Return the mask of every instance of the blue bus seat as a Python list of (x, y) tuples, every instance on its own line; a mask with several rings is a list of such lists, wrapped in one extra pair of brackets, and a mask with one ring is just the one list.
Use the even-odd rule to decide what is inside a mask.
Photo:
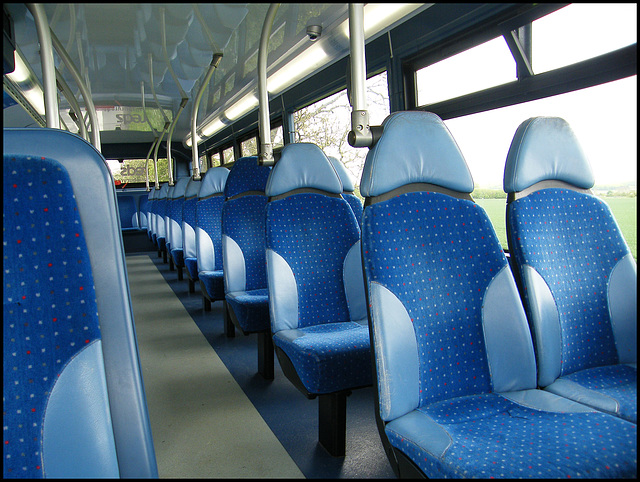
[(524, 303), (534, 337), (538, 366), (538, 385), (549, 391), (637, 423), (637, 273), (636, 263), (607, 204), (591, 193), (594, 179), (588, 160), (569, 124), (558, 117), (535, 117), (525, 121), (517, 129), (505, 164), (504, 189), (508, 193), (507, 218), (508, 245), (513, 257)]
[(158, 253), (158, 257), (163, 257), (163, 262), (167, 263), (165, 217), (168, 203), (167, 199), (169, 188), (169, 183), (164, 183), (157, 194), (154, 203), (155, 217), (155, 236)]
[(152, 187), (148, 194), (147, 211), (147, 220), (148, 224), (147, 233), (150, 241), (157, 247), (155, 236), (155, 209), (154, 205), (157, 192), (159, 191)]
[(138, 354), (114, 184), (105, 160), (92, 146), (77, 136), (61, 129), (3, 129), (3, 293), (3, 477), (31, 478), (158, 477)]
[(270, 327), (265, 259), (265, 209), (267, 201), (264, 191), (271, 167), (259, 165), (257, 156), (239, 158), (232, 167), (226, 180), (224, 193), (225, 199), (222, 210), (222, 238), (223, 276), (228, 319), (234, 324), (225, 323), (225, 330), (228, 336), (232, 334), (235, 325), (243, 334), (258, 333), (258, 371), (265, 379), (272, 379), (274, 358)]
[(285, 374), (307, 398), (319, 398), (319, 441), (331, 455), (340, 456), (345, 454), (346, 432), (346, 398), (353, 389), (372, 385), (371, 361), (360, 253), (360, 229), (350, 206), (341, 196), (343, 187), (334, 167), (319, 147), (311, 143), (286, 144), (269, 178), (266, 190), (268, 197), (266, 228), (267, 267), (272, 331), (276, 353)]
[(173, 185), (169, 185), (167, 192), (166, 198), (166, 202), (164, 206), (164, 213), (163, 217), (164, 233), (165, 237), (164, 242), (163, 258), (163, 262), (165, 263), (169, 262), (171, 272), (174, 269), (173, 260), (171, 256), (171, 239), (170, 237), (171, 233), (170, 228), (171, 224), (169, 215), (170, 211), (171, 203), (173, 199), (173, 193), (175, 189), (175, 184)]
[(148, 215), (147, 215), (149, 208), (148, 204), (150, 203), (149, 198), (147, 194), (138, 197), (138, 207), (139, 225), (139, 229), (147, 232), (149, 223), (148, 222)]
[(361, 224), (363, 208), (363, 204), (359, 197), (354, 194), (355, 186), (350, 174), (347, 170), (343, 163), (334, 157), (328, 156), (328, 157), (341, 180), (343, 187), (343, 191), (342, 196), (349, 204), (360, 226)]
[(227, 317), (224, 287), (222, 249), (222, 208), (224, 200), (224, 188), (230, 171), (224, 167), (216, 167), (210, 169), (205, 173), (199, 193), (196, 208), (196, 228), (195, 233), (197, 265), (198, 273), (197, 273), (203, 298), (203, 307), (205, 311), (211, 310), (211, 303), (221, 299), (225, 305), (224, 312)]
[(117, 200), (118, 210), (121, 228), (122, 231), (138, 231), (139, 229), (138, 212), (136, 200), (133, 195), (118, 195)]
[(167, 253), (171, 255), (171, 259), (177, 271), (178, 281), (183, 279), (184, 258), (182, 232), (183, 214), (183, 208), (185, 197), (186, 188), (191, 177), (181, 177), (176, 182), (172, 191), (167, 212), (167, 217), (168, 221), (167, 228), (167, 237), (169, 241), (168, 245), (170, 250)]
[(190, 178), (189, 182), (186, 188), (185, 192), (182, 217), (182, 234), (184, 263), (185, 271), (187, 275), (190, 293), (195, 293), (195, 281), (198, 281), (197, 253), (195, 232), (196, 224), (196, 210), (201, 181)]
[(395, 112), (384, 120), (382, 136), (367, 154), (360, 189), (365, 198), (362, 237), (362, 250), (377, 391), (376, 414), (381, 438), (394, 471), (398, 476), (541, 478), (572, 477), (634, 477), (637, 472), (637, 425), (537, 388), (535, 353), (526, 317), (510, 267), (487, 214), (470, 196), (475, 184), (457, 144), (440, 118), (426, 111)]

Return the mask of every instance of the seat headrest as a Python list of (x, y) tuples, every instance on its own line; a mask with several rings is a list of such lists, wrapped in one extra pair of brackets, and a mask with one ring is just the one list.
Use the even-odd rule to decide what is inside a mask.
[(160, 189), (157, 195), (156, 194), (156, 199), (166, 199), (168, 194), (169, 188), (169, 187), (168, 183), (164, 183), (160, 188)]
[(215, 167), (207, 170), (202, 180), (198, 196), (201, 199), (216, 194), (224, 192), (226, 182), (229, 175), (229, 169), (221, 166), (219, 167)]
[(201, 180), (195, 180), (192, 178), (190, 178), (185, 191), (185, 199), (193, 198), (198, 196), (200, 188), (202, 183)]
[(264, 166), (258, 165), (258, 156), (242, 157), (236, 161), (230, 171), (225, 184), (224, 193), (225, 197), (228, 198), (249, 191), (259, 191), (264, 192), (268, 177), (271, 171), (271, 166)]
[(355, 186), (350, 173), (348, 171), (342, 162), (337, 159), (338, 158), (328, 156), (328, 158), (332, 164), (338, 175), (342, 183), (343, 191), (350, 192), (355, 192)]
[(170, 194), (170, 199), (176, 199), (184, 197), (188, 183), (189, 183), (190, 177), (182, 177), (178, 178)]
[(534, 117), (523, 122), (517, 129), (508, 152), (505, 166), (503, 186), (506, 193), (519, 192), (541, 181), (552, 180), (562, 181), (584, 189), (590, 189), (594, 184), (594, 177), (589, 162), (569, 124), (563, 119), (556, 117)]
[(269, 179), (265, 193), (270, 197), (285, 193), (300, 188), (313, 188), (331, 193), (340, 194), (343, 190), (341, 181), (335, 169), (325, 154), (317, 145), (310, 143), (287, 144), (283, 149), (279, 160), (276, 164)]
[(461, 151), (443, 121), (436, 114), (420, 111), (404, 111), (391, 114), (383, 123), (383, 134), (367, 155), (363, 171), (360, 188), (361, 194), (366, 197), (374, 197), (411, 183), (429, 183), (463, 193), (471, 193), (474, 188), (473, 179)]

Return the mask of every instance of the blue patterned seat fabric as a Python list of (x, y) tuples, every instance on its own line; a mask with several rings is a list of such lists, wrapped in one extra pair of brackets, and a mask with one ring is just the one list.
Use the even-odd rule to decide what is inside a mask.
[(179, 279), (182, 279), (181, 270), (184, 266), (184, 255), (182, 234), (183, 208), (185, 197), (186, 188), (191, 177), (181, 177), (176, 182), (170, 198), (167, 213), (167, 233), (170, 244), (170, 253), (174, 263), (178, 270)]
[(155, 214), (155, 238), (157, 247), (160, 253), (165, 252), (166, 246), (166, 238), (165, 219), (167, 208), (167, 197), (169, 189), (168, 183), (164, 183), (156, 195), (154, 204)]
[(350, 207), (341, 196), (342, 185), (334, 169), (322, 151), (313, 144), (300, 143), (286, 146), (269, 180), (266, 193), (271, 197), (301, 188), (316, 188), (319, 192), (299, 192), (269, 202), (267, 209), (267, 258), (274, 344), (282, 349), (292, 361), (301, 380), (308, 392), (315, 394), (330, 393), (371, 384), (369, 340), (364, 303), (363, 291), (360, 265), (356, 263), (356, 277), (351, 277), (352, 272), (345, 272), (345, 263), (359, 257), (359, 227)]
[(136, 231), (139, 229), (138, 214), (137, 208), (135, 202), (135, 198), (132, 196), (117, 196), (118, 204), (118, 209), (122, 231)]
[(150, 200), (148, 195), (146, 196), (139, 196), (139, 209), (138, 213), (140, 222), (139, 223), (139, 228), (142, 230), (148, 230), (149, 223), (148, 222), (148, 216), (149, 206)]
[(224, 187), (230, 171), (224, 167), (215, 167), (207, 171), (202, 181), (198, 196), (198, 201), (196, 207), (196, 244), (198, 276), (204, 296), (208, 296), (210, 301), (225, 300), (223, 273), (222, 246), (222, 208), (224, 200)]
[(508, 241), (523, 287), (523, 297), (534, 336), (538, 365), (538, 383), (545, 389), (637, 423), (637, 285), (636, 264), (607, 204), (590, 193), (594, 180), (590, 165), (571, 128), (563, 119), (551, 117), (536, 117), (523, 122), (516, 132), (506, 161), (504, 182), (505, 192), (512, 193), (529, 192), (509, 202), (507, 211)]
[(155, 236), (154, 238), (155, 230), (155, 210), (154, 206), (157, 190), (152, 187), (148, 194), (147, 211), (147, 221), (148, 225), (147, 232), (149, 239), (155, 246)]
[[(50, 129), (4, 129), (4, 144), (3, 173), (3, 478), (31, 478), (158, 477), (135, 343), (132, 320), (126, 285), (114, 280), (125, 280), (124, 260), (116, 208), (116, 195), (103, 157), (82, 139), (65, 131)], [(97, 270), (92, 269), (91, 255), (97, 251), (95, 258), (113, 260)], [(127, 294), (118, 300), (114, 293)]]
[(535, 356), (527, 321), (511, 271), (493, 228), (484, 210), (472, 201), (473, 181), (462, 154), (442, 121), (432, 113), (415, 111), (394, 113), (385, 120), (381, 138), (368, 153), (360, 186), (362, 194), (370, 200), (363, 214), (362, 247), (377, 388), (377, 416), (383, 443), (396, 474), (435, 477), (634, 477), (637, 472), (637, 425), (537, 388)]
[(342, 196), (349, 204), (360, 226), (362, 218), (363, 205), (359, 197), (354, 194), (355, 186), (349, 173), (343, 163), (336, 158), (329, 156), (328, 158), (331, 162), (338, 175), (339, 176), (343, 186), (343, 191)]
[(185, 198), (183, 206), (182, 221), (183, 256), (187, 275), (190, 281), (190, 292), (192, 287), (193, 282), (198, 281), (197, 249), (196, 244), (196, 211), (198, 200), (198, 195), (202, 181), (191, 178), (185, 190)]
[(270, 166), (259, 166), (257, 157), (253, 156), (239, 159), (233, 165), (226, 180), (224, 193), (225, 199), (222, 210), (223, 274), (224, 278), (225, 298), (239, 328), (245, 333), (269, 332), (269, 319), (267, 285), (265, 261), (265, 209), (267, 201), (264, 191), (271, 168)]

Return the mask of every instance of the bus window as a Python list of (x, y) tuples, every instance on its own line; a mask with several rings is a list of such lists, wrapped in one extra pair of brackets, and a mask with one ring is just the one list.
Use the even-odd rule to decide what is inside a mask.
[(199, 159), (199, 163), (200, 171), (202, 175), (207, 171), (209, 166), (208, 161), (207, 155), (203, 154)]
[(223, 164), (228, 164), (234, 162), (235, 160), (233, 149), (233, 147), (232, 146), (227, 148), (222, 151), (223, 160)]
[(427, 105), (475, 92), (516, 80), (516, 65), (512, 55), (503, 37), (501, 36), (463, 52), (416, 71), (417, 97), (418, 105)]
[[(298, 111), (294, 112), (294, 118), (297, 142), (311, 142), (316, 144), (324, 151), (327, 156), (333, 156), (341, 160), (352, 175), (356, 186), (355, 194), (360, 196), (359, 185), (366, 155), (369, 150), (360, 148), (352, 148), (347, 141), (347, 135), (351, 128), (350, 121), (350, 115), (351, 109), (345, 89)], [(368, 79), (366, 85), (367, 105), (370, 118), (370, 125), (380, 125), (390, 113), (386, 71)]]
[(637, 129), (637, 75), (622, 80), (530, 102), (444, 121), (459, 145), (474, 178), (475, 190), (472, 195), (488, 212), (503, 246), (507, 247), (504, 223), (505, 195), (502, 189), (502, 181), (506, 156), (513, 136), (519, 124), (528, 118), (535, 116), (555, 116), (564, 118), (571, 126), (589, 159), (595, 178), (594, 193), (603, 197), (610, 206), (619, 224), (634, 257), (637, 258), (637, 242), (636, 238), (637, 146), (635, 141)]
[(258, 153), (257, 137), (254, 136), (249, 139), (245, 140), (240, 143), (241, 149), (241, 154), (243, 157), (250, 156), (256, 156)]
[[(637, 147), (635, 142), (637, 125), (637, 76), (630, 77), (588, 88), (509, 106), (445, 120), (468, 163), (476, 186), (472, 196), (486, 209), (503, 246), (507, 247), (504, 214), (506, 194), (501, 190), (505, 160), (513, 136), (519, 124), (528, 118), (536, 116), (555, 116), (564, 118), (571, 126), (588, 156), (595, 176), (594, 192), (610, 204), (634, 257), (636, 257), (636, 211)], [(569, 5), (532, 23), (532, 62), (534, 74), (558, 68), (623, 47), (637, 40), (637, 5)], [(418, 103), (428, 110), (431, 104), (515, 80), (516, 68), (504, 38), (500, 37), (416, 71)], [(480, 64), (493, 66), (498, 73), (490, 75), (483, 69), (469, 67)], [(591, 35), (600, 39), (591, 43)], [(616, 20), (602, 22), (603, 18)], [(505, 52), (511, 59), (505, 61)]]
[[(135, 159), (119, 160), (109, 159), (107, 163), (116, 184), (123, 186), (128, 184), (141, 183), (146, 183), (145, 169), (146, 159)], [(168, 163), (167, 159), (158, 159), (158, 178), (160, 183), (168, 182), (169, 178), (168, 169)], [(152, 160), (150, 159), (148, 169), (150, 183), (155, 183), (155, 174)]]
[(212, 167), (217, 167), (221, 165), (220, 157), (220, 153), (218, 152), (214, 152), (210, 157), (211, 168)]
[(572, 4), (532, 22), (532, 66), (535, 73), (545, 72), (597, 56), (637, 42), (637, 3), (624, 4), (609, 3), (605, 4)]

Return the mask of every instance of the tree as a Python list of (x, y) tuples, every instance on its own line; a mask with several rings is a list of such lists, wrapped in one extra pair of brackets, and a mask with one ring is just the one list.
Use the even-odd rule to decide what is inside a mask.
[[(356, 186), (356, 193), (359, 194), (359, 187), (360, 179), (368, 149), (364, 148), (354, 148), (348, 144), (347, 137), (351, 127), (351, 109), (345, 89), (294, 113), (294, 118), (297, 142), (312, 142), (319, 146), (327, 156), (333, 156), (341, 160), (352, 175)], [(369, 79), (366, 84), (368, 109), (371, 125), (379, 125), (389, 113), (389, 100), (386, 71)]]

